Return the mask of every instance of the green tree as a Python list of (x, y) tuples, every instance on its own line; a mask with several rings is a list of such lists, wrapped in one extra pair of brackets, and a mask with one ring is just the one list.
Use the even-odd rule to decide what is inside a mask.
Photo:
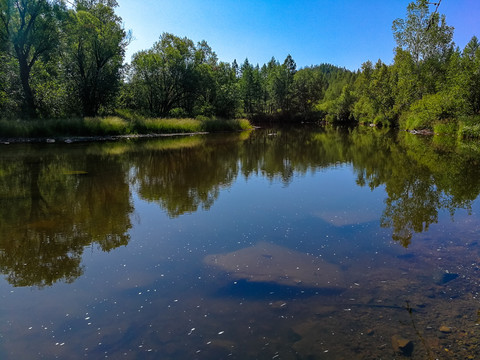
[(283, 100), (282, 109), (283, 111), (288, 112), (291, 110), (293, 95), (294, 97), (294, 76), (296, 72), (296, 64), (290, 54), (288, 54), (283, 64), (282, 69), (284, 71), (285, 85), (285, 95)]
[(452, 48), (453, 31), (453, 27), (447, 26), (444, 15), (440, 16), (437, 12), (430, 14), (429, 8), (429, 4), (427, 0), (418, 0), (410, 3), (407, 7), (407, 17), (404, 19), (399, 19), (394, 20), (392, 28), (397, 46), (409, 52), (417, 65), (421, 62), (433, 57), (442, 57)]
[(92, 0), (88, 1), (76, 1), (76, 11), (71, 12), (68, 30), (68, 49), (65, 63), (67, 76), (72, 86), (71, 91), (78, 97), (80, 111), (87, 116), (93, 116), (97, 114), (102, 106), (107, 107), (113, 100), (118, 91), (121, 78), (121, 72), (125, 49), (130, 39), (130, 34), (123, 29), (121, 18), (115, 14), (114, 7), (118, 4), (114, 1)]
[(260, 70), (258, 65), (255, 67), (249, 63), (247, 58), (241, 66), (241, 76), (239, 80), (240, 93), (242, 98), (244, 111), (247, 116), (259, 115), (262, 99), (262, 88)]
[(15, 59), (18, 64), (18, 74), (23, 92), (24, 110), (26, 115), (30, 117), (37, 117), (37, 105), (35, 99), (35, 95), (31, 83), (31, 77), (32, 69), (39, 60), (48, 61), (49, 56), (56, 50), (59, 43), (59, 31), (60, 27), (58, 14), (63, 7), (62, 3), (57, 1), (39, 0), (2, 0), (0, 3), (0, 30), (1, 46), (7, 54)]
[(390, 67), (389, 67), (380, 60), (376, 64), (372, 76), (370, 86), (370, 95), (374, 110), (377, 116), (377, 121), (390, 123), (394, 123), (395, 121), (392, 111), (394, 104), (394, 98), (392, 90), (393, 86), (392, 85), (393, 81)]
[(147, 105), (140, 99), (139, 108), (145, 108), (145, 104), (152, 115), (161, 116), (168, 116), (173, 109), (193, 110), (193, 105), (198, 85), (198, 77), (197, 66), (205, 54), (198, 53), (193, 41), (187, 38), (181, 38), (169, 33), (163, 33), (159, 41), (155, 43), (151, 49), (135, 54), (132, 62), (131, 81), (137, 95), (147, 95)]
[(408, 110), (410, 106), (414, 101), (419, 100), (421, 96), (418, 71), (411, 54), (407, 51), (397, 47), (395, 54), (394, 63), (392, 67), (392, 72), (395, 79), (393, 93), (395, 97), (394, 110), (398, 118), (403, 112)]
[(225, 118), (235, 118), (240, 106), (240, 99), (239, 88), (236, 76), (235, 68), (228, 63), (220, 62), (216, 67), (213, 75), (214, 75), (216, 94), (214, 103), (215, 115)]
[(354, 87), (358, 99), (354, 106), (353, 115), (356, 120), (361, 123), (371, 123), (375, 117), (375, 113), (371, 99), (372, 95), (370, 91), (370, 84), (372, 80), (373, 69), (373, 65), (371, 61), (367, 61), (361, 65), (361, 71), (355, 82)]
[(473, 36), (469, 43), (466, 46), (463, 52), (464, 73), (466, 74), (466, 84), (465, 91), (466, 89), (470, 107), (473, 114), (480, 114), (480, 44), (477, 37)]
[(293, 89), (294, 101), (296, 110), (304, 117), (308, 117), (312, 112), (314, 104), (321, 100), (324, 92), (324, 80), (322, 74), (317, 68), (311, 67), (306, 67), (296, 72), (294, 76)]

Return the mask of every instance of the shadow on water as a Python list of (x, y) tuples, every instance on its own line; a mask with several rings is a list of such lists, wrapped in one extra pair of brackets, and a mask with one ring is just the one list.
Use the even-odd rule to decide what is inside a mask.
[(274, 283), (260, 282), (250, 282), (246, 280), (238, 280), (220, 288), (215, 292), (213, 296), (222, 298), (223, 297), (233, 297), (251, 300), (292, 300), (312, 297), (313, 296), (335, 296), (340, 294), (345, 290), (341, 288), (317, 288), (297, 286), (293, 287)]

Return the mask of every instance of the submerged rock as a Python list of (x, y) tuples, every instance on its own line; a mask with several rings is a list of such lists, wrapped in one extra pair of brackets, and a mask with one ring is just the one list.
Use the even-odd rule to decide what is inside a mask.
[(433, 277), (437, 285), (444, 285), (453, 280), (454, 280), (459, 277), (459, 274), (447, 272), (439, 274)]
[(443, 333), (451, 333), (452, 331), (450, 327), (443, 325), (441, 327), (440, 325), (439, 331)]
[(279, 285), (292, 286), (296, 286), (308, 288), (343, 288), (345, 283), (339, 266), (329, 263), (317, 257), (304, 253), (299, 252), (280, 246), (265, 242), (261, 242), (256, 245), (238, 250), (230, 253), (209, 255), (204, 258), (204, 263), (227, 272), (235, 279), (244, 279), (251, 282), (259, 282), (274, 283)]
[(399, 335), (395, 335), (391, 337), (392, 345), (392, 346), (394, 350), (395, 351), (402, 354), (406, 356), (411, 356), (414, 346), (413, 342), (410, 340), (406, 339)]

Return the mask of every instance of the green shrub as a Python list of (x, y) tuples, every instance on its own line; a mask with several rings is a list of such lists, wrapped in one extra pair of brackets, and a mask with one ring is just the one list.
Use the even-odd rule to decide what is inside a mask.
[(210, 119), (203, 121), (202, 127), (204, 131), (209, 132), (229, 131), (233, 131), (248, 130), (253, 128), (249, 121), (246, 119), (222, 120), (224, 119)]
[(172, 118), (178, 118), (176, 119), (186, 118), (188, 114), (187, 113), (183, 108), (175, 108), (171, 110), (170, 110), (168, 115)]
[(458, 136), (460, 139), (464, 139), (471, 138), (480, 139), (480, 116), (474, 116), (476, 117), (462, 118), (459, 122)]
[(356, 120), (360, 123), (367, 124), (372, 123), (374, 118), (374, 110), (372, 105), (368, 98), (367, 98), (363, 96), (354, 104), (353, 111), (353, 115)]
[(400, 124), (402, 128), (413, 130), (414, 129), (428, 129), (433, 130), (434, 124), (440, 122), (444, 123), (454, 121), (463, 107), (463, 101), (446, 92), (440, 92), (435, 94), (425, 95), (422, 98), (411, 105), (410, 109)]
[(457, 121), (445, 121), (443, 122), (438, 122), (434, 123), (433, 128), (434, 133), (442, 135), (447, 134), (456, 134), (458, 129), (458, 126)]

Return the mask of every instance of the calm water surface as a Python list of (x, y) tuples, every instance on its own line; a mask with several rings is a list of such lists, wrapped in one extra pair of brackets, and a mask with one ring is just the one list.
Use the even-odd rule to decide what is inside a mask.
[(480, 152), (478, 144), (456, 144), (453, 139), (417, 137), (406, 133), (392, 134), (371, 129), (342, 130), (313, 128), (281, 130), (258, 130), (248, 133), (89, 144), (2, 145), (0, 152), (0, 359), (99, 359), (389, 359), (407, 357), (418, 359), (476, 359), (480, 357), (480, 243), (480, 202)]

